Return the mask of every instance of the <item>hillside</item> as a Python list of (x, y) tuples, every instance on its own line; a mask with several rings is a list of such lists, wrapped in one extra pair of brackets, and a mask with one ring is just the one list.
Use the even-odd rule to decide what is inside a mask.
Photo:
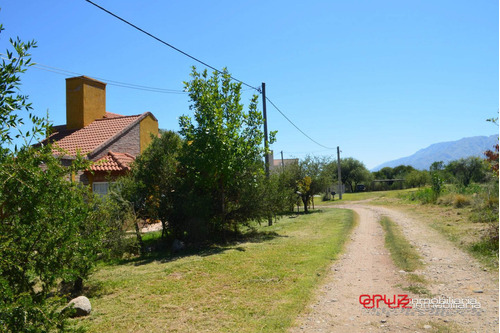
[(442, 161), (446, 163), (450, 161), (471, 156), (485, 157), (483, 156), (484, 151), (491, 149), (498, 143), (498, 135), (493, 135), (489, 136), (480, 136), (464, 138), (456, 141), (444, 142), (433, 144), (426, 148), (420, 150), (412, 155), (384, 163), (372, 169), (372, 171), (377, 171), (384, 167), (395, 167), (399, 165), (410, 165), (417, 169), (428, 169), (431, 164), (436, 161)]

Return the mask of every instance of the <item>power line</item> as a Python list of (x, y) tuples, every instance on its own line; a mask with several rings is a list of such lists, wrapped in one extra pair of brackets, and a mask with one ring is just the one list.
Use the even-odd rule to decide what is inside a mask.
[[(212, 66), (189, 54), (181, 50), (170, 44), (150, 33), (128, 21), (123, 18), (104, 8), (89, 0), (84, 0), (89, 3), (110, 15), (132, 27), (137, 30), (145, 34), (163, 44), (188, 57), (201, 64), (215, 71), (220, 74), (223, 74), (223, 72)], [(270, 102), (277, 111), (290, 123), (301, 133), (310, 140), (316, 144), (324, 148), (329, 149), (335, 149), (323, 145), (313, 139), (303, 131), (284, 114), (270, 99), (266, 97), (266, 100)], [(255, 87), (248, 84), (240, 80), (230, 76), (231, 79), (240, 83), (248, 87), (258, 91), (262, 94), (260, 88)]]
[[(102, 81), (110, 85), (115, 86), (132, 89), (154, 92), (172, 94), (187, 94), (187, 92), (180, 90), (162, 88), (140, 85), (123, 82), (111, 80), (103, 78), (92, 76), (92, 78)], [(66, 76), (71, 76), (75, 75), (82, 76), (83, 74), (63, 69), (45, 65), (38, 63), (34, 63), (32, 67), (42, 70)], [(2, 59), (9, 60), (3, 56), (5, 56), (5, 54), (0, 53), (0, 58)]]
[(300, 132), (311, 141), (320, 146), (326, 149), (331, 150), (336, 148), (333, 148), (325, 146), (313, 139), (307, 134), (303, 131), (292, 121), (273, 103), (270, 99), (266, 97), (266, 99), (282, 116)]
[[(191, 55), (183, 51), (168, 43), (148, 32), (126, 20), (119, 16), (104, 8), (89, 0), (84, 0), (112, 16), (125, 23), (129, 25), (139, 31), (158, 41), (163, 44), (186, 56), (207, 67), (215, 71), (220, 74), (223, 74), (223, 72)], [(246, 83), (231, 76), (231, 79), (240, 83), (248, 87), (253, 89), (258, 90), (257, 88)]]

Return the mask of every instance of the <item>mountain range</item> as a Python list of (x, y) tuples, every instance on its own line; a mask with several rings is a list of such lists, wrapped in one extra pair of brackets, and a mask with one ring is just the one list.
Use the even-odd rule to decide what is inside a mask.
[(401, 165), (410, 165), (416, 169), (424, 170), (429, 168), (432, 163), (436, 161), (443, 161), (445, 164), (451, 161), (472, 156), (483, 157), (486, 150), (493, 150), (493, 148), (498, 142), (498, 136), (497, 134), (489, 136), (479, 136), (463, 138), (459, 140), (455, 141), (436, 143), (418, 151), (413, 155), (383, 163), (372, 169), (371, 171), (377, 171), (385, 167), (395, 167)]

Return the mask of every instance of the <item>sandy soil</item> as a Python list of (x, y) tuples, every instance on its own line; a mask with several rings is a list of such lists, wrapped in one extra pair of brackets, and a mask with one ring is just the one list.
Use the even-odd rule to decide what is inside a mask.
[[(436, 231), (404, 213), (379, 206), (371, 206), (367, 203), (360, 202), (336, 207), (352, 209), (359, 215), (359, 223), (353, 232), (344, 253), (334, 264), (322, 287), (318, 291), (313, 302), (302, 316), (297, 319), (296, 324), (289, 332), (432, 332), (443, 326), (458, 327), (465, 332), (498, 332), (498, 274), (484, 270), (477, 261), (456, 247)], [(400, 225), (406, 237), (416, 248), (423, 258), (424, 268), (413, 273), (423, 276), (428, 282), (425, 287), (432, 293), (432, 297), (413, 294), (403, 290), (401, 286), (408, 286), (407, 273), (395, 267), (388, 251), (384, 246), (384, 232), (379, 222), (380, 216), (387, 216)], [(373, 295), (377, 294), (386, 295), (392, 299), (394, 295), (408, 294), (411, 299), (433, 298), (474, 299), (481, 304), (481, 309), (476, 312), (461, 313), (456, 308), (438, 314), (434, 310), (410, 309), (406, 310), (398, 309), (390, 311), (382, 302), (378, 311), (366, 310), (360, 302), (361, 294)]]

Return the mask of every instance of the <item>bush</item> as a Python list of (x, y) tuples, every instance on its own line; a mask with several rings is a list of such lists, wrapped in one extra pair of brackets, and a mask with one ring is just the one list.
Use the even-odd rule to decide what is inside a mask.
[[(63, 325), (65, 319), (54, 310), (60, 300), (51, 296), (60, 279), (72, 287), (73, 291), (78, 292), (83, 288), (83, 281), (88, 275), (102, 253), (102, 244), (108, 229), (106, 222), (102, 220), (99, 205), (88, 189), (66, 180), (71, 171), (62, 166), (57, 158), (53, 157), (51, 146), (36, 149), (31, 147), (22, 148), (16, 155), (12, 154), (5, 155), (0, 161), (0, 205), (2, 209), (0, 216), (0, 311), (0, 327), (2, 331), (23, 332), (39, 331), (36, 327), (53, 327)], [(77, 159), (72, 167), (76, 168), (84, 162)]]
[(434, 203), (436, 200), (434, 191), (430, 188), (424, 188), (418, 190), (414, 192), (409, 193), (407, 197), (409, 201), (417, 201), (421, 203), (426, 204)]
[[(61, 314), (59, 310), (65, 299), (54, 295), (59, 282), (63, 281), (79, 289), (83, 287), (83, 279), (87, 277), (102, 252), (102, 244), (108, 229), (106, 222), (101, 219), (98, 204), (88, 189), (69, 181), (71, 173), (89, 166), (87, 161), (78, 155), (69, 168), (65, 168), (54, 155), (51, 146), (33, 147), (29, 143), (48, 132), (48, 120), (34, 115), (26, 96), (19, 95), (20, 78), (19, 74), (25, 72), (30, 60), (28, 51), (35, 46), (35, 42), (23, 43), (19, 39), (10, 41), (16, 52), (8, 51), (0, 67), (0, 332), (39, 332), (68, 331), (65, 318), (69, 313)], [(24, 134), (18, 127), (23, 124), (23, 111), (30, 118), (30, 130)], [(24, 145), (19, 149), (14, 144), (13, 137), (24, 139)], [(9, 144), (14, 150), (6, 149)]]
[(454, 194), (453, 205), (456, 208), (462, 208), (462, 207), (470, 205), (471, 201), (468, 197), (465, 196), (460, 194), (456, 194), (455, 196)]

